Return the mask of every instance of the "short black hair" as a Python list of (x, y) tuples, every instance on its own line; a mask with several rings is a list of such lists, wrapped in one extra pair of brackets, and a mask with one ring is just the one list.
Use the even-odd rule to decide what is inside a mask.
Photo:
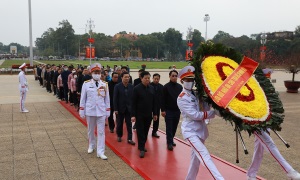
[(169, 76), (171, 76), (172, 72), (175, 72), (178, 76), (178, 71), (174, 70), (172, 70), (169, 72)]
[(118, 75), (118, 73), (114, 72), (113, 72), (111, 76), (112, 78), (115, 74)]
[(127, 72), (128, 68), (126, 66), (122, 66), (121, 69), (126, 69)]
[(125, 72), (121, 73), (121, 77), (122, 77), (126, 74), (130, 75), (129, 74), (126, 70)]
[(140, 75), (142, 78), (146, 75), (150, 75), (151, 76), (149, 72), (148, 71), (144, 71), (143, 72), (142, 71)]
[(137, 72), (142, 72), (146, 70), (143, 69), (141, 69)]
[(154, 74), (153, 75), (153, 79), (156, 75), (157, 76), (160, 78), (160, 74), (156, 73)]

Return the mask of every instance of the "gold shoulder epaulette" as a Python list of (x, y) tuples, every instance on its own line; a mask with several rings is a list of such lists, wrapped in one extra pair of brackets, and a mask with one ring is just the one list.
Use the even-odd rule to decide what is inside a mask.
[(86, 81), (83, 82), (85, 83), (90, 82), (90, 80), (86, 80)]

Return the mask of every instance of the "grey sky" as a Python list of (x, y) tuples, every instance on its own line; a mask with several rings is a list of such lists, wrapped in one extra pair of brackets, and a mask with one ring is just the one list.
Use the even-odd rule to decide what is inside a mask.
[[(202, 20), (205, 14), (210, 14), (210, 20), (208, 23), (208, 38), (212, 38), (220, 30), (224, 31), (236, 37), (243, 35), (249, 36), (254, 33), (280, 31), (294, 31), (296, 26), (300, 25), (300, 0), (104, 0), (31, 0), (32, 6), (33, 36), (33, 41), (50, 27), (54, 28), (58, 27), (58, 23), (64, 19), (66, 19), (72, 24), (76, 34), (84, 34), (86, 21), (90, 18), (94, 21), (95, 27), (94, 31), (112, 35), (121, 31), (134, 32), (138, 34), (146, 34), (154, 32), (163, 32), (171, 27), (184, 33), (185, 38), (188, 26), (200, 30), (203, 36), (205, 35), (205, 22)], [(12, 42), (17, 42), (23, 45), (29, 46), (28, 7), (28, 0), (0, 0), (0, 41), (6, 45)]]

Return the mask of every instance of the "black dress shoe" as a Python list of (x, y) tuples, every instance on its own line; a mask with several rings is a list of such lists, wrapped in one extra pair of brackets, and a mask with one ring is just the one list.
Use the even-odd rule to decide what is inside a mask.
[(132, 145), (135, 145), (135, 142), (131, 140), (128, 140), (128, 143)]
[(168, 148), (169, 151), (173, 151), (173, 145), (171, 144), (169, 144), (167, 148)]
[(148, 149), (144, 148), (144, 151), (147, 152), (147, 150)]
[(176, 145), (173, 141), (172, 146), (176, 146)]
[(139, 154), (140, 158), (144, 158), (145, 154), (145, 151), (140, 151), (140, 156)]
[(117, 141), (120, 142), (122, 141), (121, 137), (117, 137)]
[(112, 129), (110, 129), (110, 133), (114, 133), (114, 130)]
[(132, 128), (132, 129), (136, 129), (136, 124), (134, 124)]
[(159, 138), (161, 136), (157, 135), (157, 134), (158, 133), (152, 133), (152, 137)]

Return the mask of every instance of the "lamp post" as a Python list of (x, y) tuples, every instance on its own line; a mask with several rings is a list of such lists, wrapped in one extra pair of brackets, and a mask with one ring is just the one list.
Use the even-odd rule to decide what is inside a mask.
[(32, 23), (31, 8), (31, 0), (28, 0), (29, 17), (29, 35), (30, 51), (30, 66), (33, 66), (33, 50), (32, 35)]
[(266, 33), (262, 33), (261, 36), (261, 43), (262, 45), (260, 50), (261, 50), (260, 54), (261, 52), (260, 57), (261, 61), (264, 61), (265, 59), (265, 55), (266, 49), (265, 45), (267, 40), (267, 34)]
[[(86, 28), (87, 29), (89, 30), (90, 39), (91, 39), (92, 33), (92, 29), (95, 28), (94, 21), (92, 21), (91, 19), (87, 21)], [(91, 66), (92, 51), (92, 42), (89, 43), (90, 53), (90, 64)]]
[(186, 50), (186, 60), (191, 60), (191, 56), (194, 55), (191, 53), (193, 53), (191, 49), (191, 48), (193, 45), (193, 43), (191, 41), (193, 37), (193, 31), (192, 33), (193, 28), (191, 26), (189, 27), (188, 27), (186, 39), (187, 40), (188, 50)]
[(204, 20), (206, 24), (206, 28), (205, 37), (205, 41), (207, 41), (207, 23), (210, 19), (210, 18), (209, 14), (205, 14)]

